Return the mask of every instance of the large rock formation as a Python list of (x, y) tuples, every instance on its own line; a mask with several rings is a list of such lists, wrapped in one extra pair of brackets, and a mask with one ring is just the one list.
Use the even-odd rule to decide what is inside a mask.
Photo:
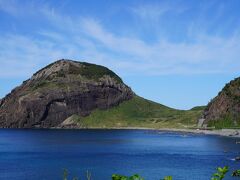
[(0, 127), (9, 128), (35, 128), (33, 127), (43, 128), (58, 127), (67, 122), (69, 122), (69, 117), (75, 114), (81, 116), (86, 116), (96, 109), (107, 109), (117, 105), (123, 101), (131, 99), (134, 95), (131, 89), (126, 85), (122, 81), (117, 75), (105, 67), (92, 64), (67, 60), (60, 60), (51, 64), (37, 72), (28, 80), (23, 82), (21, 86), (17, 87), (9, 94), (0, 101)]
[(239, 124), (240, 118), (240, 78), (236, 78), (236, 79), (225, 85), (225, 86), (213, 100), (209, 103), (204, 111), (204, 112), (203, 116), (205, 120), (204, 123), (205, 124), (211, 123), (211, 121), (218, 121), (222, 120), (233, 121), (231, 122), (227, 122), (231, 125), (235, 125)]

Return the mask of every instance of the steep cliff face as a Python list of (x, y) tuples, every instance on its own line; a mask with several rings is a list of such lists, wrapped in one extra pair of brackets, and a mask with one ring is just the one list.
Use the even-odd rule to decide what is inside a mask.
[(33, 127), (44, 128), (57, 127), (62, 126), (63, 122), (73, 115), (78, 115), (83, 117), (89, 115), (94, 109), (107, 109), (117, 105), (124, 101), (133, 98), (134, 94), (130, 88), (122, 82), (122, 80), (113, 72), (105, 67), (92, 64), (79, 62), (68, 60), (60, 60), (51, 64), (37, 72), (28, 80), (23, 82), (21, 86), (17, 87), (9, 94), (0, 101), (0, 127), (11, 128), (35, 128)]
[(224, 127), (224, 123), (227, 126), (234, 126), (239, 125), (240, 121), (240, 78), (236, 78), (236, 79), (225, 85), (225, 86), (213, 100), (209, 103), (204, 111), (203, 117), (206, 119), (204, 123), (207, 124), (212, 124), (212, 122), (217, 122), (222, 121)]

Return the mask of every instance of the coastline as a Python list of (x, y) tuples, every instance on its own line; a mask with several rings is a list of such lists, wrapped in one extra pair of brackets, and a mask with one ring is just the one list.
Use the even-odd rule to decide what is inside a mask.
[(199, 134), (208, 135), (216, 135), (220, 136), (231, 137), (240, 138), (240, 129), (229, 129), (211, 130), (193, 129), (187, 129), (169, 128), (157, 128), (139, 127), (111, 127), (107, 128), (99, 127), (90, 127), (86, 128), (76, 128), (79, 129), (101, 129), (112, 130), (116, 129), (123, 130), (150, 130), (161, 131), (168, 132), (185, 133)]
[(172, 129), (165, 128), (161, 129), (158, 130), (162, 131), (177, 132), (182, 133), (190, 133), (197, 134), (212, 135), (216, 135), (220, 136), (231, 137), (240, 138), (240, 129), (228, 129), (214, 130), (210, 130), (194, 129)]
[(142, 127), (53, 127), (49, 128), (0, 128), (0, 130), (3, 129), (18, 129), (35, 130), (48, 130), (46, 129), (53, 130), (88, 130), (86, 129), (92, 130), (96, 129), (97, 130), (149, 130), (156, 131), (171, 132), (187, 134), (189, 133), (192, 134), (213, 135), (229, 137), (240, 138), (240, 129), (226, 129), (212, 130), (194, 129), (173, 128), (160, 128)]

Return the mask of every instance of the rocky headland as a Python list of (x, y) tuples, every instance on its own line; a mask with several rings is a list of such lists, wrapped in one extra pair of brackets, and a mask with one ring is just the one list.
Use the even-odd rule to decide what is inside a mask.
[(120, 77), (106, 67), (93, 64), (62, 59), (51, 64), (37, 72), (29, 79), (25, 81), (18, 87), (14, 89), (5, 97), (0, 102), (0, 127), (7, 128), (46, 128), (68, 126), (72, 127), (76, 125), (71, 121), (68, 118), (75, 114), (83, 117), (88, 115), (95, 109), (107, 109), (118, 105), (122, 102), (133, 98), (134, 93), (128, 86), (124, 84)]
[(240, 127), (240, 78), (236, 78), (225, 85), (225, 87), (220, 91), (216, 97), (212, 99), (208, 105), (206, 107), (203, 113), (203, 118), (205, 119), (204, 124), (208, 126), (214, 126), (220, 128)]

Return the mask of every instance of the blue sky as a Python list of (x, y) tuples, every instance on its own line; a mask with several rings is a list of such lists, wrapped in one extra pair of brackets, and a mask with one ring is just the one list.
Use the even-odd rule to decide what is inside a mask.
[(11, 89), (20, 84), (40, 68), (58, 59), (64, 58), (90, 62), (106, 66), (115, 71), (139, 95), (174, 108), (183, 109), (188, 109), (194, 106), (207, 104), (229, 80), (239, 76), (240, 64), (240, 10), (240, 1), (236, 0), (203, 0), (199, 1), (191, 0), (158, 1), (124, 0), (119, 1), (101, 0), (76, 1), (44, 0), (32, 1), (18, 0), (0, 0), (0, 98), (5, 96)]

